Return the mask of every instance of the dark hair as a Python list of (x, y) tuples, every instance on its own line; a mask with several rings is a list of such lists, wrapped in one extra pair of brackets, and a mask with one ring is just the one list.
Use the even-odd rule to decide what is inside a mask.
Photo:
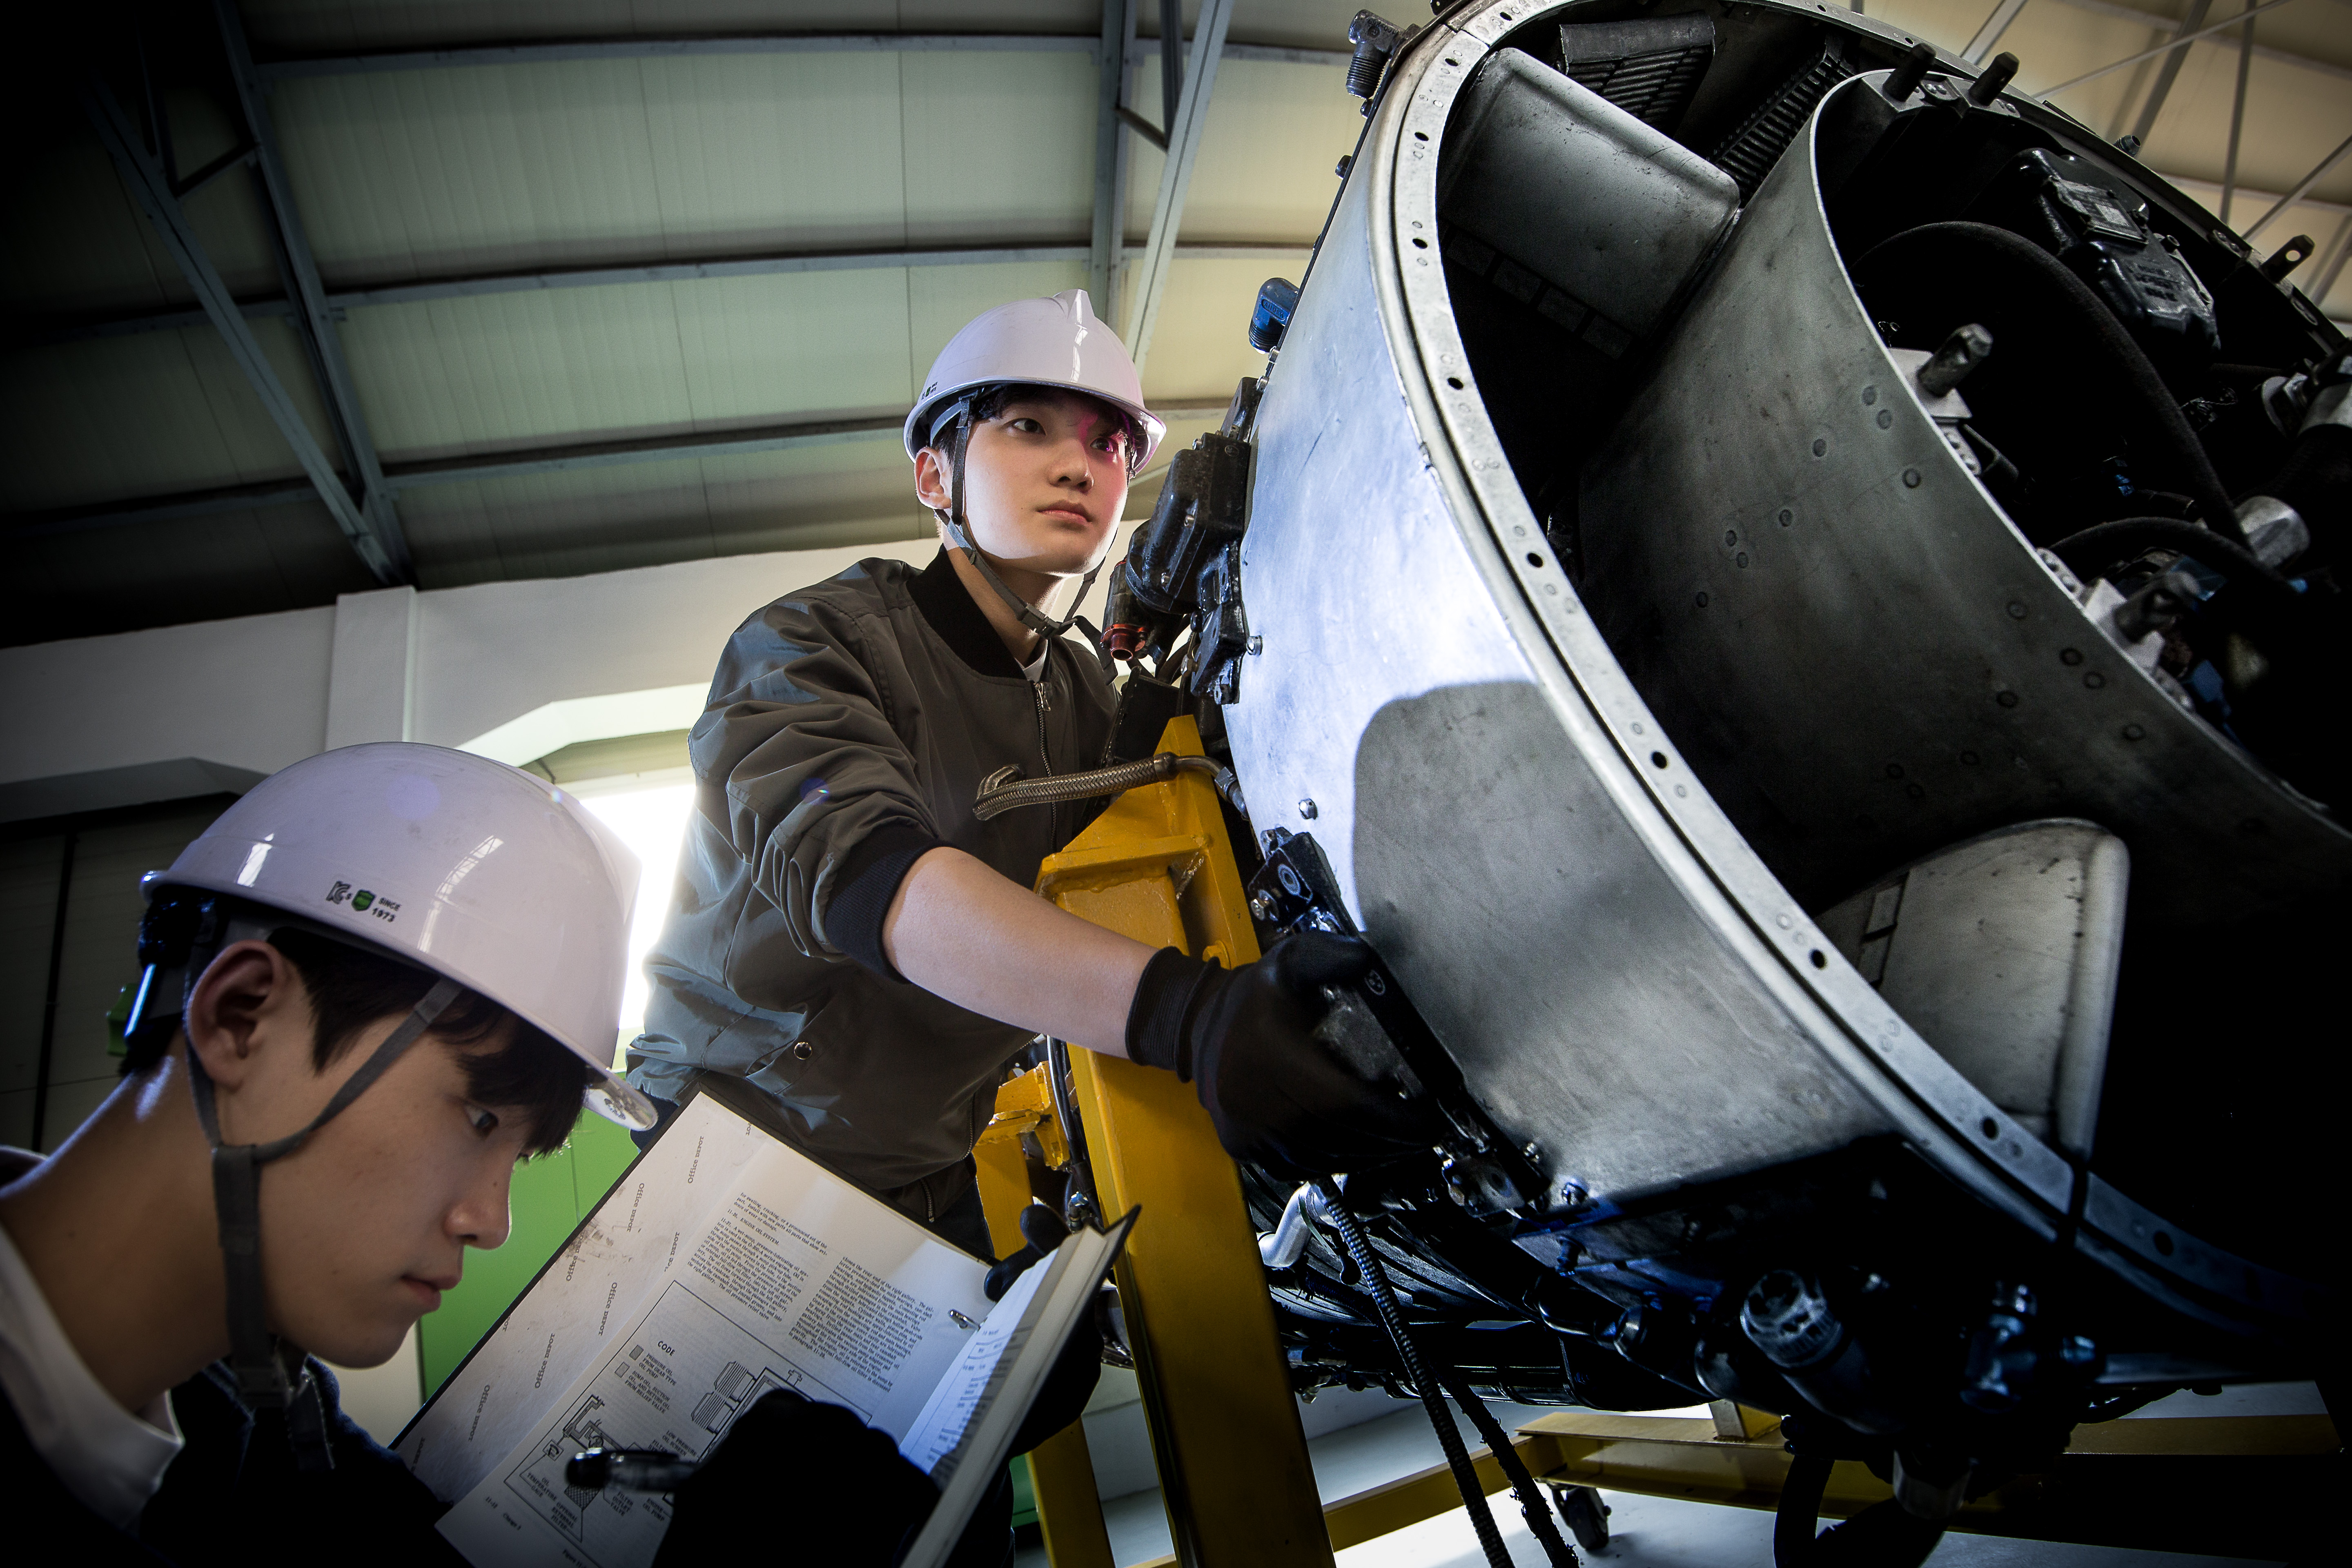
[[(542, 1030), (484, 995), (464, 991), (436, 1019), (428, 1037), (453, 1048), (465, 1069), (469, 1097), (488, 1106), (520, 1111), (530, 1125), (526, 1154), (550, 1153), (564, 1144), (580, 1113), (591, 1070), (583, 1059)], [(408, 1012), (436, 980), (430, 973), (300, 928), (280, 928), (268, 938), (301, 977), (314, 1015), (313, 1061), (321, 1073), (350, 1049), (369, 1025)]]
[[(1139, 420), (1117, 405), (1095, 395), (1075, 389), (1024, 383), (998, 383), (982, 389), (971, 397), (968, 416), (973, 426), (999, 416), (1009, 404), (1024, 396), (1040, 394), (1063, 394), (1092, 403), (1116, 420), (1125, 435), (1129, 453), (1140, 453), (1147, 434)], [(950, 425), (937, 423), (924, 446), (944, 450)], [(934, 418), (943, 420), (946, 409)]]
[[(552, 1152), (565, 1142), (579, 1114), (591, 1071), (585, 1062), (546, 1033), (488, 998), (467, 990), (437, 1017), (430, 1037), (455, 1049), (465, 1070), (469, 1096), (488, 1106), (522, 1112), (530, 1123), (527, 1155)], [(347, 1052), (370, 1025), (409, 1012), (437, 978), (420, 968), (300, 927), (284, 926), (272, 931), (268, 941), (285, 956), (301, 980), (314, 1016), (313, 1066), (320, 1073)], [(155, 897), (141, 923), (141, 963), (173, 967), (188, 962), (190, 951), (215, 940), (208, 934), (234, 913), (268, 921), (274, 912), (257, 906), (168, 888)], [(124, 1076), (142, 1075), (165, 1056), (178, 1022), (176, 1011), (125, 1041)]]

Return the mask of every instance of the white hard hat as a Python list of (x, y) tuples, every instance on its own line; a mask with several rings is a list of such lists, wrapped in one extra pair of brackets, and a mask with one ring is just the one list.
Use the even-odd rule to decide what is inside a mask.
[(903, 441), (910, 460), (927, 445), (941, 412), (959, 398), (980, 387), (1010, 383), (1065, 388), (1095, 396), (1133, 417), (1142, 435), (1142, 454), (1130, 458), (1130, 471), (1139, 471), (1166, 433), (1166, 425), (1145, 407), (1138, 371), (1119, 338), (1096, 318), (1085, 289), (1067, 289), (1052, 296), (1020, 300), (985, 311), (961, 329), (938, 356), (903, 429)]
[(184, 850), (169, 870), (146, 877), (148, 896), (172, 887), (205, 890), (294, 914), (308, 923), (388, 950), (496, 1002), (566, 1046), (596, 1071), (589, 1103), (625, 1125), (651, 1125), (652, 1108), (612, 1071), (639, 863), (615, 835), (565, 792), (530, 773), (477, 755), (424, 744), (392, 742), (346, 746), (295, 763), (256, 785)]

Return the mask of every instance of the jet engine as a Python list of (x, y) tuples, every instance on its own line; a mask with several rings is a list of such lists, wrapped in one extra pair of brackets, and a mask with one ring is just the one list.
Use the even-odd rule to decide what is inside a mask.
[(1433, 1105), (1449, 1131), (1427, 1161), (1349, 1174), (1335, 1194), (1244, 1173), (1297, 1382), (1400, 1386), (1363, 1271), (1328, 1221), (1334, 1200), (1358, 1216), (1424, 1352), (1488, 1394), (1640, 1410), (1728, 1398), (1780, 1414), (1799, 1451), (1873, 1458), (1918, 1514), (2055, 1456), (2071, 1428), (2189, 1384), (2312, 1375), (2342, 1299), (2301, 1200), (2324, 1185), (2326, 973), (2352, 882), (2338, 579), (2352, 489), (2352, 361), (2342, 335), (2266, 260), (2132, 157), (2049, 105), (2004, 90), (2015, 61), (1972, 68), (1843, 6), (1475, 0), (1411, 33), (1358, 19), (1367, 125), (1306, 277), (1265, 290), (1255, 327), (1270, 366), (1172, 471), (1116, 584), (1106, 648), (1135, 661), (1127, 700), (1194, 705), (1245, 789), (1250, 888), (1264, 939), (1305, 927), (1360, 931), (1380, 963), (1334, 1001), (1334, 1037), (1367, 1074)]

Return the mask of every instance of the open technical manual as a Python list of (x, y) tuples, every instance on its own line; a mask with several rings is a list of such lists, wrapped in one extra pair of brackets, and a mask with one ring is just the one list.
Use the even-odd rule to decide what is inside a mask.
[(451, 1506), (439, 1531), (478, 1568), (627, 1568), (650, 1562), (670, 1521), (667, 1496), (567, 1487), (565, 1463), (589, 1447), (660, 1448), (699, 1459), (721, 1439), (735, 1415), (775, 1387), (845, 1406), (885, 1433), (942, 1489), (940, 1505), (904, 1558), (906, 1568), (929, 1568), (945, 1558), (996, 1469), (1067, 1335), (1089, 1305), (1135, 1218), (1074, 1236), (992, 1306), (982, 1289), (988, 1266), (842, 1180), (706, 1095), (691, 1100), (398, 1439), (395, 1448), (418, 1478)]

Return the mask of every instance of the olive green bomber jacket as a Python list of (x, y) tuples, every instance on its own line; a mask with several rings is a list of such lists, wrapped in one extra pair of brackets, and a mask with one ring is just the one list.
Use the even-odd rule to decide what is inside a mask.
[(1031, 1032), (982, 1017), (895, 976), (880, 951), (881, 915), (908, 865), (934, 844), (962, 848), (1021, 886), (1033, 885), (1042, 858), (1068, 842), (1102, 803), (1013, 809), (982, 824), (971, 809), (982, 779), (1010, 763), (1032, 777), (1096, 766), (1110, 735), (1116, 699), (1094, 659), (1076, 643), (1055, 641), (1040, 681), (1029, 683), (940, 552), (923, 572), (891, 559), (866, 559), (833, 578), (777, 600), (743, 622), (722, 653), (705, 712), (689, 733), (696, 789), (671, 908), (646, 965), (651, 985), (645, 1034), (632, 1045), (632, 1082), (657, 1099), (677, 1100), (700, 1073), (728, 1074), (761, 1089), (786, 1113), (770, 1125), (848, 1178), (886, 1195), (960, 1163), (991, 1117), (996, 1083)]

